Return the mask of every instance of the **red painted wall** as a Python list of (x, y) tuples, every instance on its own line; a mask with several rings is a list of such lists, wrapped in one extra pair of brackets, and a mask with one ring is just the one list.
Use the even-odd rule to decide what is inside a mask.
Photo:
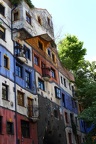
[[(0, 108), (0, 116), (2, 116), (2, 134), (0, 134), (0, 144), (16, 144), (16, 132), (15, 117), (15, 112), (12, 111), (4, 108)], [(35, 142), (33, 144), (38, 144), (37, 128), (37, 123), (33, 123), (32, 120), (30, 120), (26, 117), (19, 114), (17, 114), (17, 123), (18, 137), (19, 141), (20, 139), (20, 144), (32, 144), (33, 141)], [(21, 120), (29, 121), (30, 122), (29, 126), (30, 124), (30, 138), (23, 138), (22, 140), (21, 131)], [(7, 120), (9, 122), (13, 122), (14, 124), (14, 133), (13, 135), (7, 134), (6, 127)]]
[[(0, 116), (2, 116), (2, 134), (0, 134), (0, 144), (15, 144), (16, 139), (15, 138), (15, 118), (14, 117), (15, 113), (14, 112), (7, 109), (1, 108), (0, 109)], [(14, 135), (7, 134), (6, 124), (8, 120), (8, 122), (13, 122), (14, 124)]]

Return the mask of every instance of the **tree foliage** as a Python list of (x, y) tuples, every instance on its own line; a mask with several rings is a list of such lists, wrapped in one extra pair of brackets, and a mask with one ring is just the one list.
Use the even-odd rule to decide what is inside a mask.
[[(11, 5), (16, 5), (20, 4), (23, 0), (8, 0), (13, 4)], [(32, 0), (24, 0), (29, 6), (30, 8), (34, 8), (34, 6), (31, 1)]]
[(83, 48), (83, 42), (79, 41), (77, 37), (73, 35), (74, 36), (69, 35), (68, 34), (65, 38), (58, 43), (58, 50), (59, 56), (61, 61), (64, 66), (65, 67), (70, 70), (74, 70), (73, 71), (78, 69), (78, 68), (84, 59), (85, 53), (86, 55), (86, 50), (87, 49)]

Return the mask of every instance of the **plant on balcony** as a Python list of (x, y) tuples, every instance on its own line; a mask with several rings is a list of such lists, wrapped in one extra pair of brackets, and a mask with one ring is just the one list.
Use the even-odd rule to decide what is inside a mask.
[[(20, 4), (23, 0), (8, 0), (10, 1), (12, 5), (16, 5)], [(30, 8), (34, 8), (34, 6), (31, 1), (32, 0), (24, 0), (29, 6)]]

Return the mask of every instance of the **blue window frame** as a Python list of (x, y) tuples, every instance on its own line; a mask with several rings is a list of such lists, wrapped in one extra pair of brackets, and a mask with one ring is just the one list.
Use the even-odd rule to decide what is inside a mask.
[(55, 92), (56, 98), (61, 99), (61, 90), (57, 87), (55, 87)]
[(16, 63), (16, 75), (22, 78), (22, 66), (20, 66), (20, 65)]
[(26, 69), (25, 74), (25, 78), (26, 84), (26, 88), (30, 88), (30, 83), (31, 85), (30, 80), (30, 71), (29, 73)]
[(25, 57), (30, 60), (30, 49), (24, 45), (24, 49)]
[(42, 90), (44, 91), (45, 89), (44, 85), (44, 81), (39, 78), (38, 79), (38, 87)]

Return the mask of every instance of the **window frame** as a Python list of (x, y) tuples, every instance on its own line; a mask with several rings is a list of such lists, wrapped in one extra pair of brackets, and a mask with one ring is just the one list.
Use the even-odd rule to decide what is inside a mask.
[(49, 17), (47, 17), (47, 21), (49, 26), (51, 26), (51, 21)]
[(61, 92), (60, 88), (59, 88), (55, 86), (55, 94), (56, 98), (61, 99)]
[[(17, 63), (16, 64), (16, 76), (20, 77), (21, 79), (23, 77), (23, 73), (22, 69), (23, 69), (21, 65)], [(18, 68), (18, 69), (17, 70), (17, 68)]]
[(2, 134), (2, 118), (4, 117), (0, 116), (0, 134)]
[(10, 69), (9, 58), (8, 56), (4, 55), (4, 68), (8, 69), (9, 70)]
[(40, 41), (38, 41), (38, 45), (39, 49), (43, 50), (43, 43)]
[(18, 104), (20, 106), (24, 107), (24, 93), (18, 90), (17, 92)]
[[(30, 81), (31, 73), (29, 71), (25, 70), (25, 78), (26, 88), (30, 89), (31, 85), (31, 79)], [(27, 75), (26, 76), (26, 74), (27, 74)]]
[(6, 31), (6, 30), (1, 24), (0, 27), (0, 31), (1, 35), (0, 38), (4, 41), (5, 41)]
[[(3, 83), (2, 82), (2, 99), (9, 101), (8, 100), (8, 85), (7, 85)], [(3, 89), (4, 86), (6, 88)], [(3, 95), (4, 94), (6, 95)]]
[[(0, 2), (0, 7), (1, 5), (0, 10), (1, 8), (0, 14), (3, 16), (5, 16), (5, 8)], [(2, 10), (3, 8), (3, 12), (2, 14)]]
[(38, 23), (42, 26), (42, 21), (40, 16), (38, 16), (37, 19)]
[(64, 111), (65, 119), (66, 124), (69, 124), (69, 121), (68, 114), (69, 113), (65, 112)]
[(54, 69), (52, 67), (51, 70), (51, 77), (55, 79), (56, 79), (56, 74)]
[[(14, 133), (14, 123), (12, 122), (7, 121), (6, 129), (7, 133), (8, 134), (13, 135)], [(9, 126), (9, 131), (8, 128), (8, 124)]]
[[(14, 21), (20, 20), (19, 19), (19, 12), (17, 11), (15, 12), (14, 13)], [(17, 15), (16, 16), (16, 14), (17, 14)]]
[(39, 57), (36, 55), (34, 55), (34, 64), (38, 66), (39, 66)]
[(27, 11), (26, 14), (26, 19), (27, 23), (31, 25), (31, 17), (29, 13)]
[(26, 138), (30, 138), (30, 123), (27, 121), (21, 120), (21, 131), (22, 137)]
[(38, 78), (38, 88), (44, 91), (45, 91), (45, 87), (44, 82), (42, 79)]

